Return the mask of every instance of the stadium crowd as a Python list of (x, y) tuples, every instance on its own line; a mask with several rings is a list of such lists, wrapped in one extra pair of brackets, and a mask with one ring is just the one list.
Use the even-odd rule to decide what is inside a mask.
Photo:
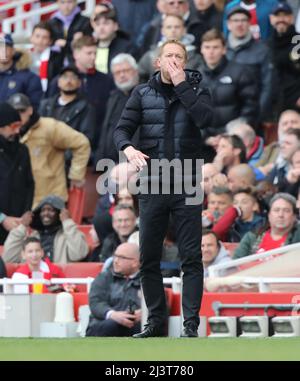
[[(205, 277), (209, 266), (300, 241), (299, 213), (300, 195), (300, 48), (295, 41), (300, 29), (300, 0), (141, 0), (137, 1), (123, 0), (98, 1), (90, 18), (85, 16), (75, 0), (57, 0), (58, 11), (34, 25), (30, 41), (22, 46), (14, 41), (12, 35), (2, 34), (0, 38), (5, 44), (0, 59), (0, 243), (4, 246), (0, 261), (0, 277), (6, 274), (2, 261), (22, 263), (27, 244), (36, 244), (43, 256), (39, 261), (41, 271), (50, 272), (51, 264), (86, 261), (105, 262), (105, 270), (92, 287), (91, 303), (93, 316), (88, 331), (91, 336), (121, 331), (120, 335), (135, 332), (140, 322), (140, 313), (132, 320), (128, 314), (128, 300), (115, 294), (119, 288), (129, 287), (125, 278), (130, 280), (136, 310), (140, 311), (136, 288), (139, 283), (138, 268), (139, 255), (137, 251), (139, 218), (137, 197), (129, 193), (127, 180), (136, 181), (136, 171), (127, 163), (119, 163), (118, 152), (113, 141), (113, 133), (126, 103), (135, 86), (148, 80), (157, 71), (156, 62), (160, 47), (167, 40), (179, 40), (187, 49), (187, 70), (201, 72), (203, 87), (209, 88), (214, 106), (214, 116), (211, 125), (202, 133), (203, 181), (204, 201), (201, 219), (203, 228), (202, 251)], [(94, 209), (94, 216), (82, 222), (93, 225), (94, 249), (89, 247), (85, 236), (73, 220), (67, 208), (70, 189), (85, 189), (87, 172), (97, 173), (97, 162), (102, 159), (111, 159), (116, 163), (109, 180), (116, 185), (117, 192), (109, 192), (100, 196)], [(162, 250), (162, 271), (165, 276), (179, 275), (180, 269), (180, 254), (170, 219), (168, 232)], [(234, 253), (228, 252), (223, 242), (235, 242), (237, 247)], [(139, 148), (139, 133), (138, 129), (133, 140)], [(30, 260), (26, 272), (29, 278), (32, 270)], [(99, 319), (112, 321), (99, 324)], [(37, 237), (32, 241), (28, 241), (29, 236)], [(22, 273), (25, 264), (20, 264)]]

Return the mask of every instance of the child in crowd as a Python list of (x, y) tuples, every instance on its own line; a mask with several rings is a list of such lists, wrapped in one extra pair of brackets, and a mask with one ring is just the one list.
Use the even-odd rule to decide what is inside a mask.
[[(39, 239), (35, 237), (29, 237), (24, 241), (22, 253), (22, 258), (24, 259), (25, 263), (19, 266), (11, 278), (14, 280), (22, 280), (35, 278), (35, 274), (38, 274), (41, 279), (62, 278), (66, 277), (60, 268), (54, 264), (45, 256)], [(50, 286), (35, 284), (37, 285), (14, 285), (14, 293), (27, 293), (29, 288), (29, 292), (40, 293), (46, 293), (56, 291), (74, 291), (74, 285), (64, 285), (62, 290)]]

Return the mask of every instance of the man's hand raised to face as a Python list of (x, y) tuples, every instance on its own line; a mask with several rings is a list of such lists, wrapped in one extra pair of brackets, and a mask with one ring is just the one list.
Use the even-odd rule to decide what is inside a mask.
[(182, 67), (178, 65), (175, 61), (169, 60), (167, 67), (169, 73), (173, 84), (175, 86), (179, 85), (181, 82), (185, 81), (186, 77), (185, 73)]

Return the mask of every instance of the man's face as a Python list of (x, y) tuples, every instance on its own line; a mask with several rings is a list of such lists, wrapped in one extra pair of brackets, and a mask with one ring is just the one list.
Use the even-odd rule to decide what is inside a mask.
[(175, 17), (171, 16), (167, 16), (163, 21), (162, 30), (162, 35), (168, 40), (181, 40), (181, 39), (185, 34), (185, 28), (183, 22), (179, 19)]
[(201, 52), (203, 56), (205, 63), (209, 66), (215, 66), (219, 63), (226, 52), (226, 49), (221, 40), (217, 39), (216, 40), (208, 41), (203, 42), (201, 46)]
[(118, 23), (112, 20), (101, 17), (101, 18), (94, 22), (94, 29), (96, 38), (100, 40), (101, 41), (106, 41), (111, 39), (118, 29)]
[(113, 215), (113, 227), (117, 234), (121, 237), (128, 237), (133, 231), (135, 227), (136, 223), (136, 216), (131, 212), (133, 211), (124, 209), (125, 210), (120, 210), (115, 212)]
[(60, 90), (67, 93), (70, 92), (75, 92), (80, 88), (81, 84), (81, 82), (77, 75), (70, 71), (66, 71), (61, 75), (60, 76), (58, 80), (58, 86)]
[(284, 12), (279, 12), (275, 15), (270, 15), (270, 23), (279, 34), (282, 34), (286, 32), (290, 25), (293, 25), (294, 21), (294, 18), (292, 14), (288, 14)]
[(58, 212), (50, 205), (45, 204), (41, 209), (40, 214), (40, 216), (43, 226), (50, 226), (55, 224), (58, 220)]
[(26, 246), (22, 253), (23, 258), (26, 262), (27, 264), (31, 266), (36, 267), (40, 264), (40, 262), (44, 255), (44, 253), (40, 243), (36, 242), (31, 242), (26, 245)]
[(173, 14), (181, 16), (184, 16), (185, 13), (188, 12), (189, 8), (189, 5), (188, 0), (165, 0), (165, 13), (168, 14)]
[(295, 222), (296, 218), (293, 212), (293, 209), (291, 204), (285, 200), (283, 199), (278, 199), (273, 203), (269, 213), (268, 216), (271, 229), (282, 230), (287, 230), (291, 229)]
[(228, 20), (228, 28), (229, 30), (235, 38), (242, 38), (246, 36), (250, 30), (250, 21), (248, 17), (245, 14), (241, 13), (234, 13)]
[(1, 53), (3, 53), (1, 49), (0, 60), (0, 64), (6, 65), (13, 64), (13, 59), (15, 52), (14, 48), (6, 45), (4, 49), (4, 54)]
[(300, 129), (300, 116), (297, 112), (291, 111), (287, 111), (282, 114), (279, 120), (278, 125), (278, 130), (279, 140), (281, 140), (282, 136), (287, 130), (291, 128), (295, 128)]
[(199, 11), (204, 11), (210, 7), (214, 2), (214, 0), (193, 0), (194, 2), (195, 8)]
[(222, 151), (222, 154), (224, 154), (224, 158), (223, 162), (225, 166), (231, 165), (233, 162), (235, 158), (235, 151), (232, 145), (229, 140), (225, 138), (221, 138), (218, 145), (218, 152)]
[(40, 28), (36, 28), (33, 33), (30, 39), (30, 41), (33, 45), (34, 49), (38, 52), (42, 53), (45, 49), (51, 46), (51, 37), (49, 31)]
[(241, 209), (242, 213), (242, 220), (245, 221), (251, 221), (253, 218), (253, 214), (256, 209), (256, 203), (253, 197), (250, 195), (246, 193), (237, 193), (234, 197), (234, 199), (233, 204), (237, 206)]
[(289, 134), (284, 134), (284, 135), (280, 144), (280, 153), (282, 157), (286, 160), (290, 160), (293, 154), (299, 147), (299, 141), (295, 135)]
[(216, 194), (212, 192), (208, 195), (208, 208), (207, 208), (210, 212), (214, 214), (215, 218), (219, 219), (218, 218), (224, 215), (225, 211), (232, 205), (232, 201), (231, 197), (227, 194)]
[(65, 16), (67, 16), (71, 14), (76, 7), (77, 5), (77, 1), (75, 0), (57, 0), (58, 6), (59, 11)]
[(75, 50), (73, 54), (75, 61), (78, 66), (87, 70), (94, 68), (95, 64), (96, 55), (97, 47), (95, 46), (85, 46), (80, 49)]
[(113, 257), (113, 268), (116, 273), (119, 273), (127, 276), (131, 275), (135, 272), (137, 271), (139, 261), (135, 253), (131, 252), (132, 251), (127, 248), (121, 247), (117, 247)]
[(21, 121), (17, 121), (7, 126), (0, 128), (0, 136), (3, 136), (6, 140), (10, 141), (14, 141), (17, 135), (19, 135), (21, 127), (22, 127), (22, 123)]
[(172, 62), (176, 67), (184, 69), (185, 65), (185, 57), (183, 49), (179, 45), (171, 43), (166, 45), (165, 45), (161, 55), (158, 59), (157, 61), (157, 65), (161, 72), (163, 78), (170, 83), (171, 83), (171, 78), (168, 70), (168, 66), (169, 62)]
[(127, 91), (131, 90), (132, 88), (138, 84), (138, 71), (131, 66), (127, 61), (117, 64), (113, 65), (112, 70), (112, 74), (116, 85), (120, 90)]
[(202, 253), (202, 259), (204, 264), (209, 265), (215, 259), (218, 254), (219, 250), (217, 243), (216, 237), (212, 234), (207, 234), (203, 236), (202, 237), (202, 241), (201, 245)]
[(211, 190), (211, 180), (218, 172), (217, 168), (212, 164), (211, 163), (207, 163), (202, 167), (203, 169), (203, 175), (202, 173), (203, 180), (204, 192), (207, 196)]

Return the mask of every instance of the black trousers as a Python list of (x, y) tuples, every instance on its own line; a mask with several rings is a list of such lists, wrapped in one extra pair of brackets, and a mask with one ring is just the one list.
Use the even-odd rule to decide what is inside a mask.
[(94, 318), (90, 318), (90, 322), (86, 331), (86, 336), (89, 337), (129, 337), (134, 334), (139, 332), (141, 327), (140, 323), (135, 324), (132, 328), (128, 328), (119, 324), (115, 321), (111, 319), (103, 320), (99, 320)]
[(203, 291), (203, 269), (201, 249), (201, 217), (202, 205), (186, 205), (186, 199), (184, 194), (179, 195), (173, 194), (166, 195), (162, 194), (155, 195), (147, 194), (139, 194), (140, 230), (141, 272), (141, 281), (146, 304), (149, 312), (148, 319), (148, 323), (156, 325), (164, 325), (167, 321), (168, 317), (163, 282), (160, 267), (163, 241), (167, 231), (169, 219), (171, 215), (175, 230), (175, 234), (181, 260), (181, 268), (183, 272), (183, 279), (182, 302), (184, 321), (184, 325), (191, 323), (199, 325), (199, 313)]

